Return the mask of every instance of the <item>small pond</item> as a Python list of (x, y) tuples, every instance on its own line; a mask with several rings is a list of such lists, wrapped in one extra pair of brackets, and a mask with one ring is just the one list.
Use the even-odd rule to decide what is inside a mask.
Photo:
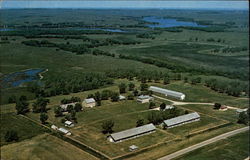
[(44, 71), (44, 69), (29, 69), (31, 70), (27, 70), (13, 73), (6, 75), (2, 77), (1, 76), (0, 83), (0, 88), (19, 87), (17, 86), (19, 86), (25, 82), (30, 82), (36, 80), (37, 80), (41, 77), (38, 76), (39, 73)]

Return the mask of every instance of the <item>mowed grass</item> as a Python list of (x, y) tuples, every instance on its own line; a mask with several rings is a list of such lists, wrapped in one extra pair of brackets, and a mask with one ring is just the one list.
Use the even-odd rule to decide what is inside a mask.
[[(174, 81), (167, 85), (166, 86), (158, 83), (151, 83), (151, 85), (153, 85), (164, 88), (180, 92), (184, 93), (186, 96), (184, 101), (187, 102), (197, 102), (212, 103), (216, 103), (214, 102), (220, 103), (224, 105), (227, 105), (235, 107), (243, 108), (247, 108), (249, 105), (249, 99), (245, 98), (239, 98), (216, 92), (200, 84), (194, 85), (188, 84), (190, 83), (185, 83), (182, 81)], [(171, 99), (173, 98), (169, 97), (164, 97), (167, 98)], [(174, 100), (176, 100), (176, 99), (172, 99)]]
[(249, 132), (244, 132), (228, 138), (209, 145), (196, 150), (185, 155), (180, 158), (175, 159), (177, 160), (216, 160), (220, 159), (229, 160), (242, 160), (248, 157), (249, 155)]
[(1, 118), (0, 122), (1, 128), (1, 134), (0, 132), (1, 138), (1, 146), (9, 143), (5, 141), (4, 137), (7, 131), (9, 130), (13, 130), (17, 132), (19, 139), (19, 141), (23, 141), (22, 140), (31, 138), (37, 135), (41, 134), (45, 132), (43, 128), (21, 116), (14, 113), (10, 113), (6, 114), (1, 114)]
[(180, 106), (183, 108), (194, 111), (207, 115), (213, 116), (218, 118), (221, 119), (233, 122), (237, 122), (238, 118), (239, 115), (235, 112), (237, 111), (233, 109), (229, 109), (225, 111), (217, 110), (213, 109), (213, 106), (209, 105), (200, 105), (188, 104), (190, 105), (186, 105)]
[(34, 160), (32, 159), (41, 160), (49, 160), (47, 159), (56, 160), (65, 160), (69, 159), (74, 160), (97, 160), (97, 158), (68, 143), (58, 138), (48, 134), (41, 134), (30, 139), (20, 142), (3, 146), (1, 148), (1, 158), (11, 160)]
[(199, 121), (191, 122), (192, 123), (183, 124), (183, 125), (172, 128), (167, 129), (167, 131), (173, 134), (175, 134), (183, 136), (191, 135), (193, 133), (208, 129), (215, 126), (225, 123), (225, 122), (214, 117), (208, 116), (207, 116), (204, 114), (200, 114), (201, 117)]

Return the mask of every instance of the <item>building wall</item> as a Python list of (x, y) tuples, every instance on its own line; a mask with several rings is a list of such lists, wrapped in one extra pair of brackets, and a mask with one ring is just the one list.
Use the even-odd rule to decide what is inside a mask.
[(81, 104), (85, 107), (90, 107), (91, 108), (97, 105), (96, 104), (95, 102), (91, 103), (88, 103), (88, 104), (85, 102), (84, 102)]

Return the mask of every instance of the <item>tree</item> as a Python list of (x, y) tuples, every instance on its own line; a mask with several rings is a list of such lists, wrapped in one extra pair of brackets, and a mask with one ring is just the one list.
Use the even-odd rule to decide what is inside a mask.
[(48, 115), (46, 113), (42, 112), (40, 115), (40, 120), (42, 124), (45, 124), (48, 118)]
[(156, 112), (152, 112), (148, 114), (148, 120), (151, 124), (152, 123), (156, 125), (162, 122), (162, 120), (163, 120), (161, 115), (159, 114), (161, 113)]
[(133, 100), (134, 99), (134, 95), (133, 94), (129, 94), (127, 98), (129, 100)]
[(74, 107), (74, 109), (76, 112), (80, 112), (82, 109), (82, 104), (80, 103), (76, 103)]
[(135, 86), (135, 84), (131, 82), (130, 82), (128, 86), (129, 86), (129, 91), (130, 91), (134, 90)]
[(112, 128), (114, 127), (114, 121), (112, 120), (106, 120), (108, 121), (104, 121), (102, 124), (102, 127), (103, 131), (101, 131), (105, 134), (108, 133), (112, 133), (113, 132)]
[(214, 109), (220, 109), (221, 105), (220, 103), (215, 103), (214, 105)]
[(153, 109), (155, 107), (155, 103), (154, 102), (150, 102), (149, 105), (149, 109)]
[(55, 117), (58, 117), (63, 115), (63, 109), (59, 106), (58, 106), (54, 108)]
[(184, 83), (188, 83), (188, 77), (184, 77)]
[(122, 93), (126, 93), (126, 89), (127, 87), (125, 83), (120, 83), (122, 84), (119, 84), (118, 88), (119, 86), (119, 92)]
[(144, 119), (138, 119), (136, 123), (136, 127), (143, 126), (144, 124)]
[(148, 88), (148, 84), (144, 83), (141, 83), (140, 86), (141, 91), (146, 91)]
[(166, 108), (166, 104), (165, 103), (161, 103), (160, 106), (160, 110), (164, 110)]
[(73, 109), (74, 111), (74, 106), (72, 105), (68, 105), (67, 108), (67, 112), (69, 112), (70, 113)]
[(25, 101), (18, 101), (17, 103), (16, 101), (16, 106), (15, 107), (17, 111), (17, 114), (24, 114), (28, 112), (29, 112), (29, 108), (28, 107), (29, 103)]
[(13, 130), (8, 130), (5, 135), (4, 138), (6, 142), (18, 141), (19, 138), (17, 132)]
[(139, 93), (137, 89), (136, 88), (133, 92), (134, 97), (135, 96), (138, 96)]
[(111, 95), (111, 91), (109, 90), (103, 90), (101, 93), (101, 99), (104, 100), (108, 100), (108, 99), (110, 96)]
[(74, 110), (73, 109), (70, 113), (70, 119), (76, 121), (76, 111)]
[(20, 95), (19, 101), (27, 101), (27, 97), (23, 95), (21, 97)]
[(117, 102), (119, 99), (119, 94), (117, 92), (113, 92), (111, 95), (111, 101), (113, 102)]
[(169, 77), (164, 77), (163, 81), (164, 85), (166, 85), (170, 83), (170, 81)]
[(49, 102), (49, 99), (46, 99), (42, 97), (40, 97), (36, 100), (37, 101), (33, 103), (33, 112), (38, 113), (42, 112), (46, 112), (47, 111), (46, 107)]
[(101, 106), (101, 96), (100, 92), (96, 92), (94, 96), (94, 98), (97, 104), (97, 106)]
[(238, 123), (247, 125), (249, 120), (248, 115), (244, 112), (242, 112), (239, 114)]
[(11, 95), (8, 99), (8, 103), (16, 103), (16, 96), (15, 95)]

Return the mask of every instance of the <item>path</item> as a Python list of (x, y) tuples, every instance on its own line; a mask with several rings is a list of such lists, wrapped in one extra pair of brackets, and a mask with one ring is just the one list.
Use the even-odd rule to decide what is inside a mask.
[[(214, 105), (214, 103), (210, 103), (196, 102), (182, 102), (176, 101), (161, 97), (154, 95), (152, 95), (153, 97), (164, 100), (172, 102), (172, 105), (183, 105), (194, 104), (209, 105)], [(240, 108), (229, 106), (225, 106), (229, 109), (234, 109), (235, 110), (240, 109)]]
[(173, 153), (169, 155), (163, 157), (157, 160), (170, 160), (174, 158), (178, 157), (182, 155), (195, 150), (202, 147), (218, 141), (235, 135), (249, 130), (249, 127), (245, 127), (243, 128), (242, 128), (232, 131), (225, 133), (215, 137), (202, 142), (191, 146), (186, 148)]
[(47, 69), (44, 71), (39, 73), (40, 80), (43, 79), (43, 75), (41, 75), (49, 70)]

